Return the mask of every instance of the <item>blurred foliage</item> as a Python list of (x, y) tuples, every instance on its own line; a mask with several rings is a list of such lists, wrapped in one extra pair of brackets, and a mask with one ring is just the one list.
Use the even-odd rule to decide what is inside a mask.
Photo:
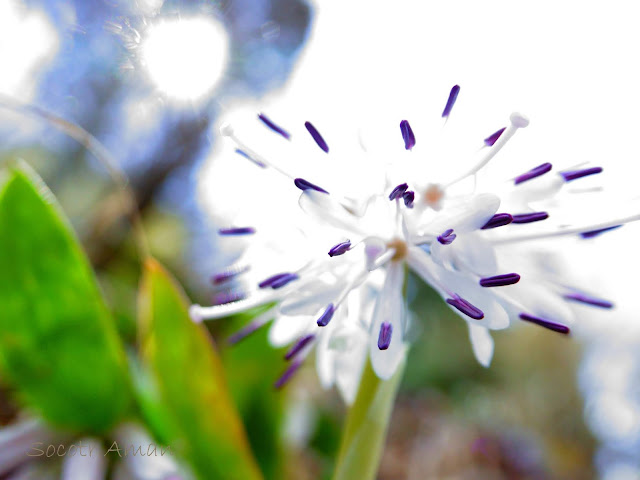
[(245, 434), (227, 390), (222, 365), (203, 326), (193, 323), (188, 313), (188, 301), (178, 285), (156, 261), (149, 259), (145, 263), (139, 301), (141, 350), (144, 361), (148, 366), (157, 385), (159, 394), (165, 406), (167, 430), (172, 445), (187, 458), (199, 477), (206, 480), (225, 479), (249, 480), (262, 478), (249, 450)]
[(47, 189), (34, 174), (18, 169), (12, 169), (0, 195), (0, 301), (4, 307), (0, 321), (0, 354), (3, 372), (27, 402), (53, 424), (76, 429), (103, 433), (125, 416), (130, 409), (131, 393), (124, 352), (90, 266), (75, 237)]

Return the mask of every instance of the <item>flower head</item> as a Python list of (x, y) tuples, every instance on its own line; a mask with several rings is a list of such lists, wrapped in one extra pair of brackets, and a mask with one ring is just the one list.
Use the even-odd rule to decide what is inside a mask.
[[(601, 173), (603, 168), (587, 166), (559, 168), (546, 161), (509, 179), (485, 175), (483, 169), (530, 120), (518, 113), (512, 113), (508, 125), (487, 136), (476, 158), (465, 170), (463, 161), (450, 177), (435, 178), (432, 158), (420, 150), (420, 132), (413, 130), (408, 119), (399, 120), (397, 158), (381, 158), (363, 148), (361, 157), (346, 157), (308, 120), (304, 125), (315, 147), (306, 138), (300, 139), (262, 113), (257, 119), (280, 143), (277, 156), (257, 152), (228, 126), (222, 128), (242, 157), (267, 170), (273, 170), (297, 190), (298, 204), (304, 216), (283, 215), (303, 233), (301, 243), (280, 237), (282, 258), (298, 257), (300, 263), (294, 268), (274, 271), (263, 278), (253, 280), (250, 273), (256, 262), (251, 253), (265, 248), (259, 229), (237, 224), (219, 233), (256, 237), (236, 267), (215, 276), (214, 284), (245, 276), (250, 283), (241, 296), (232, 288), (220, 306), (192, 306), (193, 319), (219, 318), (255, 305), (275, 302), (275, 306), (254, 320), (235, 340), (275, 318), (270, 337), (274, 344), (293, 344), (285, 357), (292, 364), (276, 385), (284, 385), (314, 346), (317, 350), (317, 366), (323, 385), (338, 384), (347, 399), (352, 399), (357, 378), (368, 353), (376, 374), (383, 379), (390, 378), (405, 355), (409, 318), (403, 292), (407, 268), (414, 272), (439, 293), (448, 306), (467, 323), (474, 353), (481, 364), (488, 367), (494, 351), (490, 330), (504, 329), (514, 322), (526, 323), (568, 335), (573, 318), (572, 303), (608, 309), (613, 304), (558, 281), (530, 265), (523, 270), (515, 268), (526, 264), (530, 245), (523, 243), (568, 236), (589, 238), (640, 217), (636, 212), (628, 215), (607, 210), (601, 220), (591, 210), (583, 223), (567, 205), (583, 191), (569, 188), (583, 179)], [(317, 161), (311, 170), (304, 166), (305, 155), (296, 156), (296, 161), (281, 161), (281, 153), (299, 142), (303, 149), (318, 148), (321, 155), (336, 156), (333, 161)], [(461, 88), (453, 86), (442, 113), (445, 123), (452, 113)], [(283, 216), (274, 207), (273, 218)], [(265, 260), (263, 249), (256, 260)]]

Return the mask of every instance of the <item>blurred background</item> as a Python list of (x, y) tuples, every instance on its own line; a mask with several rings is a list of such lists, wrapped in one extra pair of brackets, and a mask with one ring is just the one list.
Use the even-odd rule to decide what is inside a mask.
[[(61, 202), (90, 257), (126, 342), (135, 343), (135, 295), (140, 272), (129, 226), (108, 173), (82, 147), (39, 118), (5, 108), (9, 99), (35, 104), (83, 127), (99, 139), (120, 163), (135, 192), (154, 255), (179, 277), (193, 301), (209, 305), (214, 292), (208, 278), (230, 259), (216, 239), (217, 226), (207, 210), (205, 165), (216, 161), (221, 118), (238, 108), (298, 102), (313, 110), (325, 101), (337, 116), (347, 106), (363, 117), (372, 111), (391, 115), (408, 103), (418, 109), (425, 89), (445, 101), (444, 91), (460, 82), (470, 111), (483, 112), (488, 134), (498, 128), (512, 110), (520, 108), (533, 119), (530, 133), (509, 153), (528, 161), (562, 158), (569, 165), (589, 160), (605, 165), (613, 194), (627, 189), (637, 197), (638, 145), (633, 139), (640, 126), (635, 112), (640, 101), (635, 49), (640, 45), (631, 2), (614, 2), (605, 9), (594, 2), (533, 3), (469, 2), (449, 6), (428, 2), (354, 2), (286, 0), (167, 1), (159, 0), (0, 0), (0, 160), (23, 158), (39, 172)], [(635, 305), (638, 227), (630, 226), (567, 251), (565, 258), (575, 276), (589, 275), (594, 288), (612, 297), (621, 308), (597, 317), (586, 310), (574, 337), (560, 338), (538, 329), (520, 328), (498, 333), (492, 368), (482, 369), (473, 358), (465, 328), (430, 290), (413, 278), (413, 308), (422, 328), (411, 352), (381, 466), (379, 479), (484, 478), (640, 480), (640, 320)], [(310, 366), (284, 392), (274, 392), (272, 384), (282, 368), (282, 352), (270, 348), (264, 331), (231, 349), (224, 339), (241, 325), (238, 321), (210, 325), (225, 360), (226, 372), (259, 461), (268, 478), (315, 479), (329, 477), (346, 408), (335, 391), (322, 391)], [(17, 406), (5, 386), (0, 412), (4, 425), (15, 417)], [(610, 276), (596, 275), (605, 266)]]

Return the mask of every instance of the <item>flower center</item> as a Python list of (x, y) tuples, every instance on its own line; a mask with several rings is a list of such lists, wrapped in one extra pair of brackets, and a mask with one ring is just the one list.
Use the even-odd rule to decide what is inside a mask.
[(395, 253), (391, 259), (393, 261), (401, 261), (405, 259), (408, 253), (408, 248), (407, 244), (404, 240), (400, 239), (394, 239), (387, 243), (387, 247), (395, 250)]
[(442, 199), (444, 195), (444, 191), (439, 185), (433, 184), (429, 185), (425, 192), (423, 197), (426, 204), (432, 207), (437, 206)]

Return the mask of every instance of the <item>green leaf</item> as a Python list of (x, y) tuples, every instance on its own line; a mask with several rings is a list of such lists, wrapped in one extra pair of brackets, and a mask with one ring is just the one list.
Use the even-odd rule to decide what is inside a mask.
[(143, 357), (155, 381), (161, 398), (170, 417), (171, 431), (174, 437), (171, 441), (172, 448), (190, 462), (196, 474), (203, 480), (256, 480), (262, 477), (250, 452), (246, 435), (227, 388), (221, 364), (211, 340), (203, 326), (193, 323), (188, 314), (188, 301), (179, 286), (155, 260), (148, 259), (145, 266), (139, 301), (141, 342)]
[(4, 374), (20, 393), (26, 403), (37, 410), (52, 424), (71, 429), (98, 433), (106, 431), (130, 411), (131, 393), (125, 354), (91, 268), (67, 221), (54, 201), (52, 195), (34, 174), (16, 169), (11, 172), (0, 194), (0, 304), (2, 308), (0, 319), (0, 363)]

